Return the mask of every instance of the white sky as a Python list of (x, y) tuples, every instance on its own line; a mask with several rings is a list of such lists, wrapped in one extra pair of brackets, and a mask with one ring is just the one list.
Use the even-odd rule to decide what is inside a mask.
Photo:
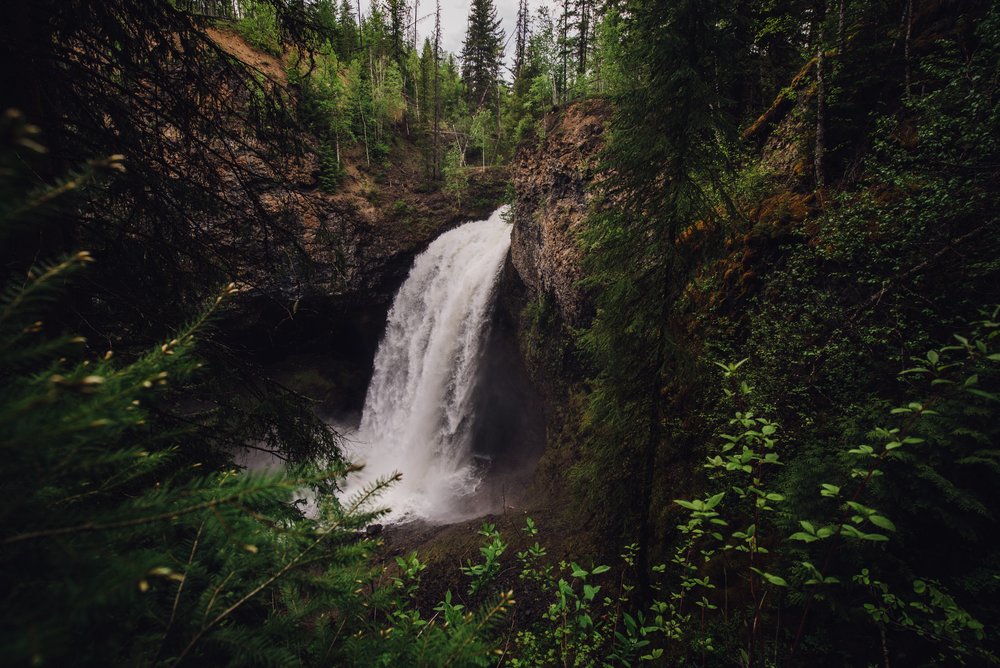
[[(442, 48), (458, 56), (461, 52), (471, 4), (471, 0), (441, 0)], [(434, 28), (435, 0), (419, 0), (419, 16), (421, 20), (417, 23), (418, 49), (422, 46), (425, 37), (431, 38)], [(494, 0), (501, 26), (508, 38), (512, 35), (515, 27), (519, 0)], [(533, 15), (540, 4), (551, 4), (550, 0), (529, 0), (529, 11)], [(361, 9), (365, 16), (369, 16), (371, 0), (360, 0)], [(506, 65), (509, 65), (513, 55), (513, 39), (508, 40)], [(414, 0), (407, 0), (412, 8)]]

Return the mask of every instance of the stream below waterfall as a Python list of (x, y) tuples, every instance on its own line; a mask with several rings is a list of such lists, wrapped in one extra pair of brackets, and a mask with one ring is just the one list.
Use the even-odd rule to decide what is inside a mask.
[(476, 427), (478, 390), (500, 276), (510, 244), (511, 226), (505, 219), (506, 207), (499, 208), (487, 220), (466, 223), (439, 236), (415, 261), (388, 314), (386, 329), (374, 359), (374, 372), (368, 388), (360, 424), (355, 432), (347, 434), (346, 456), (365, 468), (348, 480), (345, 499), (378, 479), (399, 473), (403, 476), (379, 497), (376, 505), (390, 508), (389, 523), (410, 520), (449, 521), (473, 515), (478, 511), (477, 495), (492, 464), (491, 454), (477, 453), (474, 442), (482, 428)]

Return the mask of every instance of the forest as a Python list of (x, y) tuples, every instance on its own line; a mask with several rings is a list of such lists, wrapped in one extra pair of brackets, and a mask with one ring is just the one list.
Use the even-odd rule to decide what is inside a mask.
[(1000, 663), (1000, 3), (995, 0), (471, 0), (31, 0), (0, 9), (0, 517), (0, 663), (6, 666), (986, 666)]

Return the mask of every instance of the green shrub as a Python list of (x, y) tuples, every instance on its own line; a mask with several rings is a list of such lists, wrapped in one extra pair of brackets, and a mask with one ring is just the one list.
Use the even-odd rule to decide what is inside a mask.
[(241, 18), (235, 24), (237, 32), (252, 45), (261, 50), (275, 56), (282, 56), (281, 37), (276, 8), (270, 2), (260, 2), (256, 0), (239, 0)]

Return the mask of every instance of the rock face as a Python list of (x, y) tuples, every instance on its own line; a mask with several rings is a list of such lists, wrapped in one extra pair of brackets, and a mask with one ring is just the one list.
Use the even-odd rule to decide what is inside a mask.
[[(320, 141), (303, 129), (290, 133), (288, 151), (268, 154), (238, 116), (233, 119), (233, 134), (244, 139), (216, 148), (222, 158), (210, 165), (221, 181), (219, 216), (200, 221), (206, 235), (217, 241), (219, 262), (239, 290), (229, 309), (231, 329), (247, 332), (247, 338), (281, 340), (277, 327), (308, 330), (319, 322), (322, 329), (353, 318), (357, 310), (386, 310), (414, 259), (437, 235), (462, 222), (486, 218), (502, 201), (509, 175), (503, 167), (470, 170), (467, 188), (460, 199), (427, 180), (425, 157), (415, 137), (399, 126), (391, 133), (388, 159), (370, 162), (362, 145), (343, 145), (337, 153), (343, 173), (335, 184), (323, 179)], [(285, 76), (286, 63), (280, 58), (256, 50), (235, 32), (208, 27), (206, 35), (223, 51), (264, 74), (293, 102), (300, 91)], [(181, 167), (188, 158), (179, 154), (175, 159)]]
[(545, 430), (545, 449), (534, 471), (529, 503), (569, 509), (556, 501), (564, 492), (566, 470), (579, 458), (580, 429), (585, 405), (584, 379), (588, 376), (578, 356), (574, 329), (587, 326), (593, 314), (593, 305), (578, 284), (583, 275), (583, 253), (577, 238), (594, 200), (589, 188), (595, 178), (610, 109), (601, 101), (587, 100), (545, 117), (545, 137), (532, 147), (521, 148), (511, 168), (515, 194), (511, 253), (501, 283), (500, 312), (515, 337), (531, 383), (541, 399)]
[(603, 131), (611, 110), (600, 100), (589, 100), (568, 107), (565, 111), (551, 114), (545, 119), (546, 136), (536, 146), (519, 151), (513, 169), (513, 182), (517, 198), (514, 208), (511, 265), (526, 289), (528, 300), (537, 300), (544, 296), (552, 297), (564, 322), (574, 326), (584, 325), (589, 319), (591, 309), (577, 284), (583, 276), (581, 265), (584, 256), (576, 239), (592, 201), (588, 188), (596, 173), (599, 153), (603, 145)]
[[(507, 180), (507, 170), (497, 167), (469, 174), (468, 195), (462, 202), (439, 190), (426, 187), (418, 164), (419, 154), (414, 144), (400, 139), (393, 148), (393, 164), (365, 167), (362, 149), (356, 146), (344, 151), (346, 175), (336, 192), (329, 193), (319, 189), (316, 176), (320, 171), (314, 153), (283, 163), (280, 174), (270, 165), (254, 165), (256, 194), (266, 213), (285, 236), (277, 238), (272, 248), (264, 244), (261, 253), (243, 252), (236, 262), (242, 276), (246, 276), (244, 297), (274, 299), (289, 305), (297, 302), (333, 300), (347, 304), (360, 301), (381, 303), (390, 301), (416, 255), (443, 231), (463, 222), (487, 217), (501, 201)], [(236, 247), (244, 241), (233, 236), (232, 245)]]

